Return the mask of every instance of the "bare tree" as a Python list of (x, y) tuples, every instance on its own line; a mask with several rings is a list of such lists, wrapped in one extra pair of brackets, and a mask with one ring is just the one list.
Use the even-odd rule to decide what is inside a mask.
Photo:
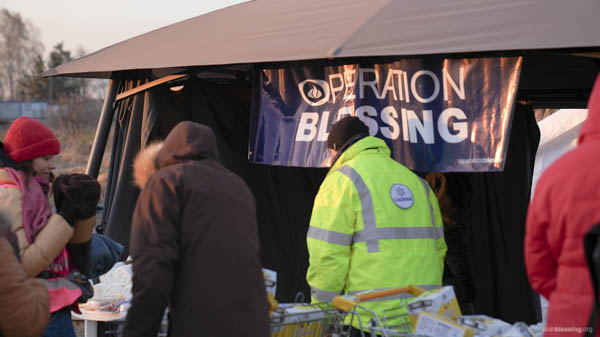
[(46, 115), (47, 122), (53, 127), (58, 130), (64, 131), (64, 134), (68, 135), (74, 139), (78, 138), (82, 132), (87, 132), (94, 129), (98, 119), (102, 104), (102, 101), (82, 95), (65, 95), (60, 97), (50, 107)]
[(3, 95), (12, 100), (16, 99), (17, 87), (18, 82), (26, 71), (25, 71), (32, 63), (32, 59), (37, 55), (41, 54), (43, 47), (38, 38), (39, 32), (31, 23), (23, 19), (19, 13), (2, 8), (0, 11), (0, 79), (3, 83), (0, 87), (4, 89)]

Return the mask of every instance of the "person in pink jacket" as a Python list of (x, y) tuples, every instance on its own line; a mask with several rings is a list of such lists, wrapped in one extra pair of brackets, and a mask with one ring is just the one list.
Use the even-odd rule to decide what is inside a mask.
[[(55, 134), (39, 120), (22, 116), (13, 122), (8, 130), (0, 147), (0, 212), (6, 216), (17, 239), (20, 258), (24, 272), (30, 277), (36, 277), (46, 285), (50, 299), (49, 312), (52, 312), (44, 337), (75, 337), (70, 314), (71, 305), (77, 302), (82, 295), (81, 287), (92, 287), (83, 280), (80, 285), (70, 281), (75, 272), (83, 269), (83, 265), (87, 259), (90, 238), (73, 242), (73, 238), (80, 238), (79, 232), (85, 232), (91, 237), (91, 227), (85, 227), (96, 212), (97, 202), (100, 195), (100, 186), (94, 178), (83, 174), (73, 175), (61, 175), (53, 182), (54, 158), (60, 151), (60, 144)], [(54, 199), (57, 212), (53, 213), (49, 195), (52, 182), (54, 186)], [(72, 187), (69, 183), (74, 175), (79, 184)], [(86, 196), (93, 200), (88, 202)], [(86, 193), (89, 189), (94, 193)]]
[(588, 103), (588, 118), (581, 130), (576, 148), (563, 156), (545, 170), (538, 182), (533, 199), (528, 210), (525, 241), (525, 259), (528, 276), (533, 289), (548, 299), (549, 303), (545, 336), (584, 336), (594, 300), (594, 293), (584, 254), (583, 237), (590, 228), (600, 222), (600, 75), (596, 81)]

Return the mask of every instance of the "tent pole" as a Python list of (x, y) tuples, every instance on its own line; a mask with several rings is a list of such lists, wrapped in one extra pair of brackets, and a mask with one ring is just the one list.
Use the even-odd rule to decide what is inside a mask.
[(115, 100), (118, 85), (116, 79), (111, 79), (107, 91), (107, 95), (104, 102), (92, 147), (86, 170), (86, 174), (90, 175), (97, 178), (110, 131), (114, 114), (113, 103)]

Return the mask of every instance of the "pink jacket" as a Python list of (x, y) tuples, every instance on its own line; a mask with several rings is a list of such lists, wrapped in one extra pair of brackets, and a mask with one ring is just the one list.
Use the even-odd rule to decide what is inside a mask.
[(583, 237), (590, 228), (600, 222), (600, 78), (598, 76), (588, 104), (589, 113), (588, 118), (581, 130), (577, 148), (566, 154), (546, 169), (540, 178), (528, 211), (525, 244), (525, 259), (528, 276), (534, 290), (546, 297), (550, 302), (547, 317), (547, 330), (545, 336), (582, 336), (587, 325), (593, 302), (594, 293), (584, 254)]
[(7, 216), (12, 226), (12, 231), (16, 234), (18, 238), (21, 257), (21, 261), (26, 272), (30, 276), (34, 277), (47, 268), (59, 254), (69, 241), (73, 235), (73, 229), (60, 215), (56, 214), (52, 215), (43, 229), (36, 236), (34, 242), (30, 244), (27, 240), (23, 223), (22, 204), (23, 197), (21, 191), (10, 176), (6, 169), (0, 168), (0, 184), (3, 186), (0, 189), (0, 211)]
[[(5, 215), (12, 226), (12, 231), (17, 235), (21, 259), (24, 270), (31, 277), (36, 276), (50, 266), (59, 254), (64, 254), (62, 258), (67, 259), (65, 248), (66, 244), (72, 239), (74, 231), (59, 214), (51, 215), (37, 234), (31, 243), (27, 236), (24, 224), (23, 205), (23, 197), (21, 189), (6, 169), (0, 169), (0, 212)], [(74, 304), (82, 293), (79, 287), (62, 277), (40, 280), (47, 288), (50, 299), (49, 313)], [(68, 261), (65, 262), (66, 267), (61, 269), (58, 276), (63, 276), (67, 274), (70, 266)], [(81, 227), (77, 222), (76, 227)]]

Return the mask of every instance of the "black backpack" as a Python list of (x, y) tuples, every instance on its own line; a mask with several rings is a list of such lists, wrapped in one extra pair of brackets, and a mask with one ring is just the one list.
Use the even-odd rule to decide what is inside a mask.
[(594, 289), (594, 302), (588, 325), (588, 329), (586, 329), (585, 337), (590, 337), (595, 336), (597, 329), (597, 317), (599, 310), (599, 293), (600, 271), (600, 223), (590, 229), (586, 234), (584, 238), (584, 250), (587, 263)]

